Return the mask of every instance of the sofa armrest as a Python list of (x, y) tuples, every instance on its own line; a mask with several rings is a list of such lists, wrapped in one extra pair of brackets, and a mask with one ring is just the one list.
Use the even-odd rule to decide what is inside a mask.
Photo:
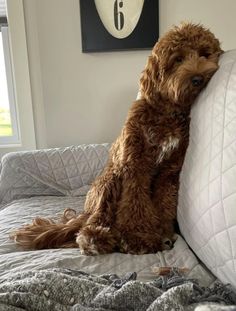
[(220, 59), (220, 66), (205, 89), (201, 93), (192, 108), (191, 115), (189, 146), (185, 158), (180, 178), (178, 217), (179, 227), (184, 238), (195, 253), (208, 268), (214, 274), (224, 283), (231, 283), (236, 289), (236, 170), (236, 88), (236, 49), (223, 53)]
[(109, 144), (98, 144), (94, 145), (88, 145), (74, 146), (63, 148), (57, 148), (41, 150), (21, 152), (15, 152), (7, 154), (1, 159), (0, 190), (0, 204), (4, 204), (16, 199), (34, 196), (45, 195), (79, 195), (84, 192), (79, 190), (86, 188), (91, 184), (95, 177), (99, 175), (103, 169), (108, 157)]

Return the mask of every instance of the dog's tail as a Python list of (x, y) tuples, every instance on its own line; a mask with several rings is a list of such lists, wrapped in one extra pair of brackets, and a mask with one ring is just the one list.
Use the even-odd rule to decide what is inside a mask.
[(11, 233), (10, 238), (12, 239), (25, 250), (36, 249), (61, 248), (78, 247), (78, 244), (76, 242), (76, 235), (89, 217), (89, 214), (83, 213), (76, 217), (68, 217), (68, 210), (65, 210), (60, 223), (56, 222), (50, 219), (40, 218), (35, 218), (31, 224), (28, 224), (18, 229)]

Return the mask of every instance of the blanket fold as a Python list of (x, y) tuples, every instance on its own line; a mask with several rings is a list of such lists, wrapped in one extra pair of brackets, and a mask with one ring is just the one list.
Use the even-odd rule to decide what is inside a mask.
[(184, 310), (189, 311), (194, 310), (198, 311), (223, 310), (227, 311), (236, 310), (236, 294), (231, 286), (216, 282), (212, 288), (208, 288), (200, 287), (196, 280), (186, 278), (176, 273), (174, 268), (169, 276), (159, 277), (155, 281), (143, 282), (135, 280), (137, 276), (136, 272), (127, 274), (121, 278), (114, 274), (109, 274), (98, 276), (79, 271), (67, 269), (48, 269), (37, 271), (25, 271), (12, 275), (9, 279), (0, 278), (0, 311), (18, 311), (22, 310), (37, 311), (45, 310), (68, 311), (88, 311), (92, 310), (103, 311), (107, 310), (111, 311), (115, 310), (120, 311), (144, 311)]

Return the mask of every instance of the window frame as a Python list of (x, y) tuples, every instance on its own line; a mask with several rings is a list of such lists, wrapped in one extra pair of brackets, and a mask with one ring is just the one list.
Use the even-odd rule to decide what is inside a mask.
[(4, 61), (5, 59), (6, 76), (8, 93), (9, 103), (9, 107), (11, 122), (12, 131), (13, 135), (9, 136), (0, 136), (0, 146), (10, 145), (14, 144), (15, 145), (20, 145), (21, 143), (19, 127), (18, 120), (18, 115), (16, 107), (15, 92), (13, 77), (13, 70), (11, 60), (10, 52), (9, 37), (8, 26), (6, 25), (1, 27), (2, 39), (3, 45)]
[(5, 154), (9, 152), (32, 150), (36, 150), (36, 141), (34, 119), (33, 111), (32, 94), (30, 79), (29, 62), (27, 44), (27, 35), (25, 23), (24, 8), (23, 0), (6, 0), (7, 10), (7, 16), (9, 36), (10, 58), (11, 56), (12, 68), (13, 82), (15, 93), (15, 99), (16, 109), (18, 116), (18, 120), (20, 135), (20, 143), (16, 144), (0, 145), (0, 158)]

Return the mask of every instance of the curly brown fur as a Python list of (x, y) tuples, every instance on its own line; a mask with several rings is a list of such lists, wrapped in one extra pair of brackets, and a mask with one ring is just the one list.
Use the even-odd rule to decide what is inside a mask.
[(96, 179), (87, 195), (84, 211), (80, 216), (58, 223), (44, 219), (36, 219), (33, 223), (15, 231), (14, 236), (16, 242), (26, 248), (39, 249), (53, 247), (80, 247), (82, 253), (89, 255), (108, 253), (115, 251), (134, 254), (150, 253), (162, 250), (169, 246), (164, 242), (173, 239), (174, 229), (173, 223), (176, 218), (176, 212), (180, 172), (188, 144), (190, 107), (196, 97), (218, 68), (218, 60), (222, 51), (218, 41), (211, 32), (200, 25), (188, 24), (184, 24), (173, 28), (156, 43), (140, 80), (141, 99), (135, 102), (130, 109), (127, 119), (120, 135), (111, 147), (108, 163), (101, 176)]

